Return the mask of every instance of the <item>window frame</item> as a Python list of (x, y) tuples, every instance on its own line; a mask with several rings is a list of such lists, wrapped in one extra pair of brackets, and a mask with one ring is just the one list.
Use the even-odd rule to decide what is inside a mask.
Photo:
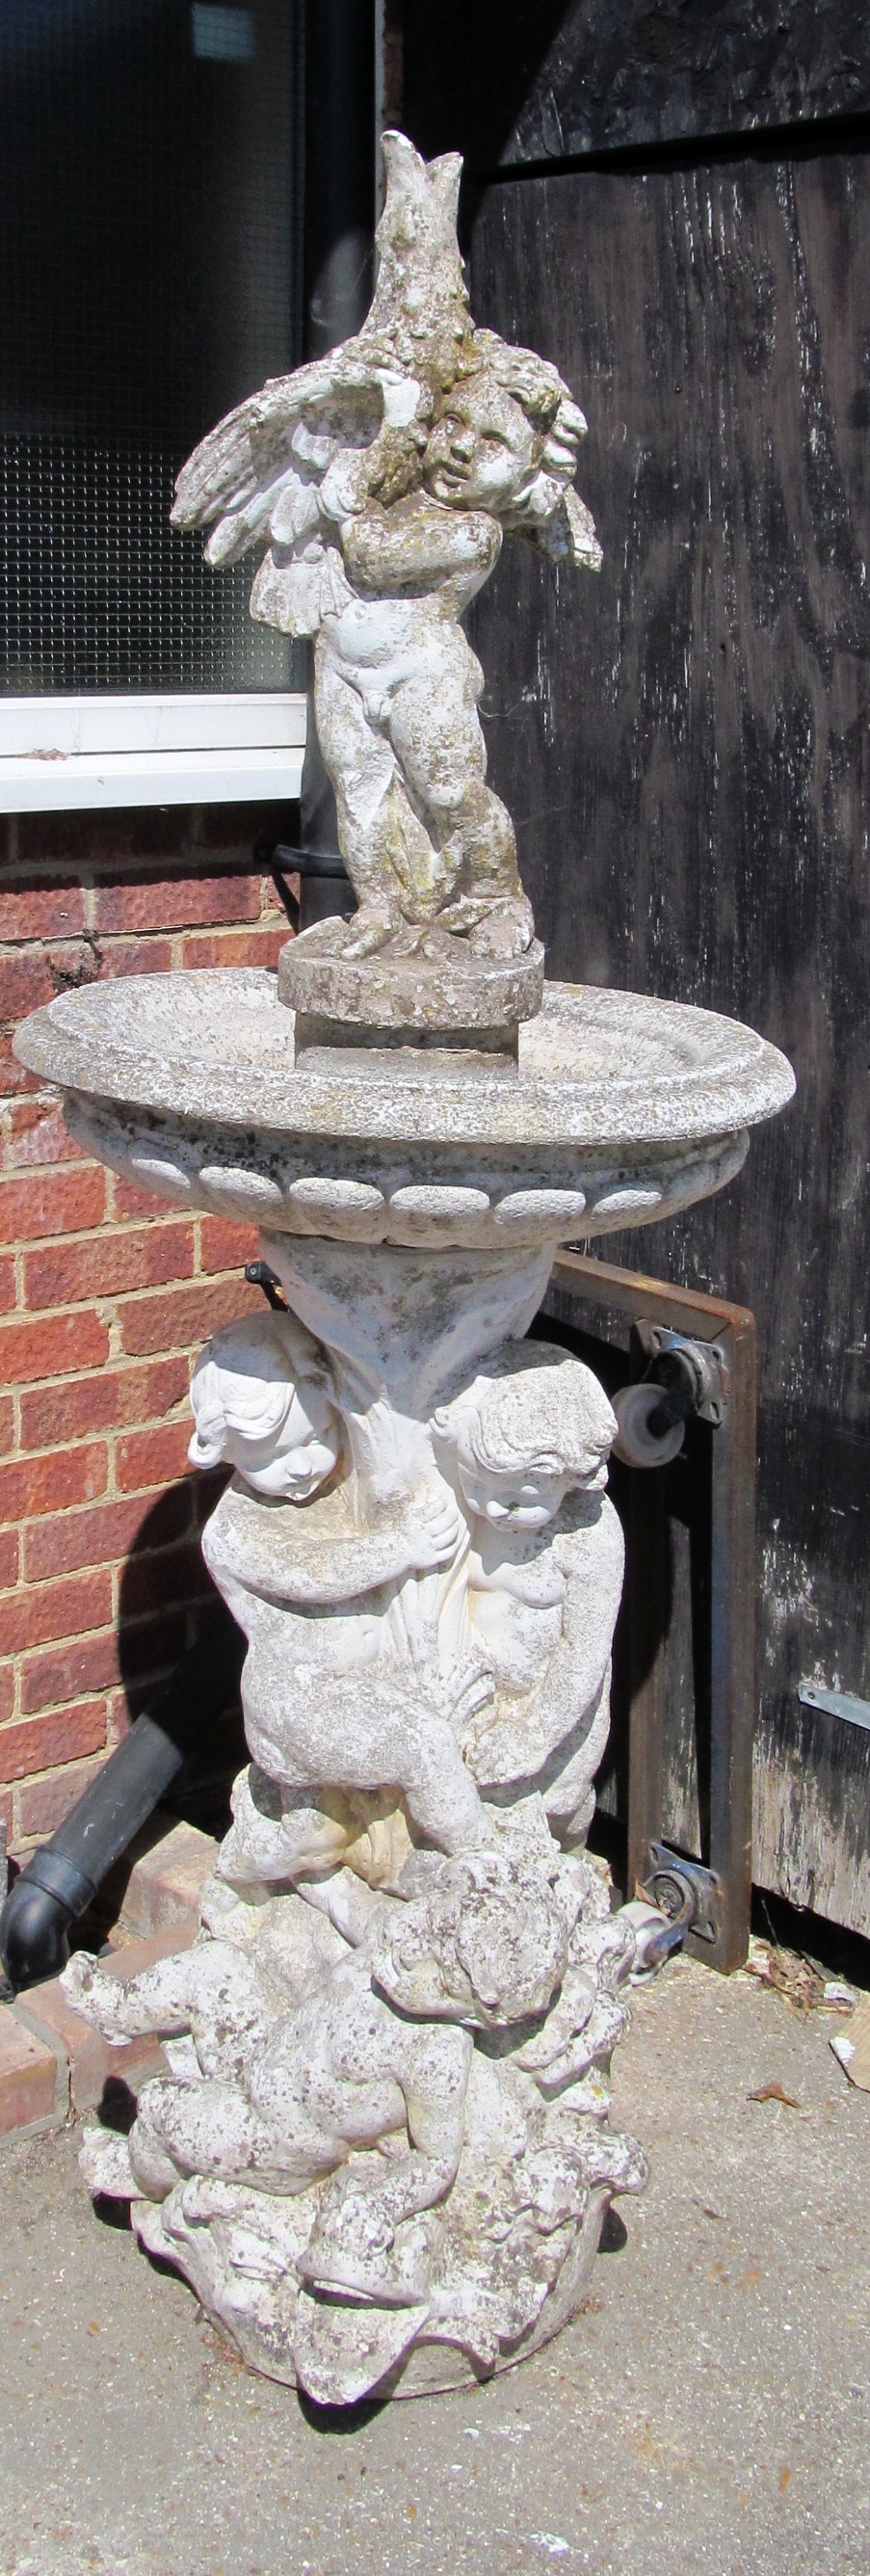
[(264, 690), (246, 692), (48, 695), (0, 697), (0, 814), (298, 798), (306, 733), (307, 698), (300, 691)]

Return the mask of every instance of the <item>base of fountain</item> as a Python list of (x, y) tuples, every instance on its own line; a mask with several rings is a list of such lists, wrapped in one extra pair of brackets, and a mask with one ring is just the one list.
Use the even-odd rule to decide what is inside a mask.
[[(577, 2313), (587, 2292), (612, 2194), (605, 2185), (590, 2192), (588, 2207), (537, 2318), (516, 2341), (485, 2363), (475, 2358), (465, 2347), (434, 2340), (409, 2343), (365, 2392), (364, 2402), (376, 2403), (429, 2396), (483, 2385), (526, 2362), (555, 2338)], [(226, 2284), (229, 2295), (224, 2305), (215, 2269), (215, 2247), (203, 2229), (189, 2228), (180, 2213), (143, 2201), (131, 2204), (131, 2225), (144, 2249), (157, 2260), (172, 2265), (186, 2279), (215, 2330), (252, 2372), (297, 2389), (314, 2402), (334, 2403), (334, 2389), (325, 2379), (321, 2394), (316, 2369), (303, 2377), (293, 2358), (293, 2338), (276, 2312), (269, 2314), (270, 2299), (245, 2313), (238, 2296), (239, 2277), (228, 2270)], [(396, 2313), (397, 2341), (402, 2333), (401, 2312)], [(417, 2317), (406, 2320), (417, 2331)]]
[(338, 920), (319, 922), (284, 947), (278, 962), (279, 999), (317, 1029), (316, 1044), (388, 1046), (410, 1037), (416, 1045), (456, 1045), (479, 1052), (504, 1049), (516, 1059), (518, 1025), (534, 1018), (540, 1009), (544, 990), (544, 950), (538, 941), (517, 957), (475, 957), (467, 941), (433, 929), (403, 949), (401, 937), (370, 956), (347, 955), (355, 925)]

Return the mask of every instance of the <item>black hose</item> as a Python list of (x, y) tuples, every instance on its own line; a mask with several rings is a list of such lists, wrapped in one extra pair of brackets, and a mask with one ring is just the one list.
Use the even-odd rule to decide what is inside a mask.
[[(372, 291), (375, 208), (375, 0), (305, 0), (305, 146), (304, 355), (313, 360), (355, 335), (366, 319)], [(300, 871), (299, 928), (304, 931), (322, 918), (345, 917), (355, 908), (354, 891), (334, 867), (338, 847), (335, 797), (317, 738), (313, 705), (313, 676), (309, 670), (307, 737), (301, 786), (301, 843), (309, 862), (322, 852), (325, 864)]]
[(0, 1916), (0, 1957), (9, 1994), (56, 1975), (69, 1957), (69, 1926), (91, 1905), (99, 1886), (176, 1777), (208, 1725), (219, 1717), (235, 1689), (244, 1644), (238, 1632), (224, 1619), (216, 1620), (182, 1661), (151, 1712), (143, 1712), (51, 1839), (30, 1857), (13, 1885)]

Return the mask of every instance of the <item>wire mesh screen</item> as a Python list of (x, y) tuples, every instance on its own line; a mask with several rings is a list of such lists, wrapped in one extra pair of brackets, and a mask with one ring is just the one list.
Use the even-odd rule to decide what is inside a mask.
[(239, 398), (299, 359), (301, 305), (301, 0), (256, 0), (245, 8), (177, 0), (1, 0), (0, 33), (0, 689), (7, 693), (260, 689), (300, 680), (291, 645), (247, 615), (252, 561), (220, 575), (203, 566), (201, 537), (175, 535), (168, 523), (174, 476), (194, 443)]

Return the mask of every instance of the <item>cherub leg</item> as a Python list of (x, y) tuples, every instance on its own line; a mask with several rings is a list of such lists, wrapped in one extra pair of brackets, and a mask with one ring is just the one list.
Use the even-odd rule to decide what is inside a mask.
[[(493, 1838), (493, 1829), (447, 1719), (422, 1693), (413, 1706), (370, 1672), (331, 1676), (306, 1697), (295, 1689), (288, 1702), (287, 1679), (278, 1670), (269, 1699), (273, 1767), (287, 1790), (321, 1787), (374, 1791), (393, 1786), (402, 1792), (419, 1830), (449, 1854), (479, 1847)], [(245, 1709), (250, 1741), (259, 1711)], [(264, 1675), (258, 1675), (258, 1700), (264, 1696)]]
[(109, 2041), (121, 2041), (153, 2031), (171, 2037), (189, 2029), (194, 2020), (218, 2013), (225, 2030), (256, 2035), (275, 2015), (269, 2012), (266, 1991), (255, 1967), (233, 1943), (210, 1939), (158, 1962), (126, 1983), (107, 1973), (90, 1953), (75, 1952), (63, 1974), (64, 1989), (78, 2012)]
[(130, 2163), (135, 2181), (148, 2198), (163, 2199), (183, 2175), (206, 2174), (248, 2182), (255, 2181), (254, 2167), (271, 2148), (270, 2137), (239, 2084), (211, 2080), (198, 2084), (181, 2084), (157, 2079), (143, 2090), (129, 2142)]
[[(310, 2048), (294, 2049), (293, 2016), (287, 2037), (274, 2053), (279, 2062), (274, 2118), (270, 2116), (269, 2072), (272, 2053), (267, 2047), (256, 2062), (257, 2105), (238, 2081), (209, 2079), (197, 2084), (155, 2080), (144, 2089), (129, 2141), (132, 2172), (149, 2197), (163, 2198), (180, 2177), (211, 2176), (262, 2191), (293, 2195), (329, 2173), (345, 2155), (345, 2143), (306, 2108), (304, 2095), (310, 2080)], [(262, 2093), (266, 2116), (258, 2104)]]
[(336, 2174), (322, 2193), (315, 2229), (300, 2267), (316, 2284), (352, 2292), (392, 2305), (411, 2304), (426, 2296), (438, 2227), (429, 2217), (453, 2184), (461, 2154), (471, 2044), (466, 2033), (444, 2028), (419, 2032), (405, 2046), (406, 2062), (401, 2072), (412, 2152), (385, 2170), (381, 2157), (357, 2157), (349, 2171)]
[(216, 1866), (221, 1877), (235, 1883), (256, 1885), (285, 1884), (306, 1869), (340, 1862), (347, 1842), (347, 1829), (323, 1812), (316, 1802), (298, 1798), (283, 1798), (278, 1784), (254, 1763), (237, 1778), (232, 1795), (233, 1824), (220, 1849)]
[(558, 1769), (555, 1758), (549, 1767), (549, 1777), (542, 1791), (544, 1804), (551, 1830), (567, 1852), (584, 1846), (595, 1808), (595, 1777), (606, 1750), (610, 1721), (610, 1667), (609, 1662), (590, 1719), (579, 1744), (570, 1739), (567, 1757)]
[(439, 916), (442, 927), (465, 931), (484, 923), (496, 904), (504, 915), (505, 936), (516, 951), (528, 946), (533, 934), (532, 916), (520, 883), (513, 825), (507, 809), (486, 783), (486, 749), (477, 711), (479, 666), (461, 634), (446, 635), (435, 682), (430, 667), (424, 677), (408, 679), (393, 695), (389, 719), (390, 737), (406, 781), (439, 846), (452, 846), (456, 894)]
[(379, 947), (399, 926), (404, 914), (415, 917), (408, 898), (418, 880), (423, 890), (435, 854), (396, 774), (395, 758), (386, 737), (368, 720), (360, 693), (336, 669), (328, 646), (321, 638), (315, 656), (315, 705), (318, 739), (336, 795), (339, 842), (360, 906), (360, 916), (354, 920), (351, 953), (364, 954)]

